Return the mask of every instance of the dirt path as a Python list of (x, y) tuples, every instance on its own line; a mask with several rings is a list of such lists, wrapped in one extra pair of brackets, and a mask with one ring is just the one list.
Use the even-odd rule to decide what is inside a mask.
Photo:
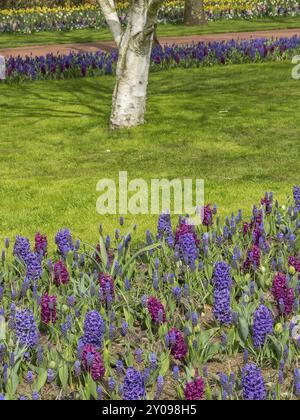
[[(170, 37), (164, 37), (160, 38), (161, 45), (169, 45), (176, 44), (183, 45), (190, 44), (193, 42), (200, 42), (223, 41), (235, 39), (255, 39), (264, 37), (267, 38), (272, 38), (291, 37), (295, 35), (300, 36), (300, 29), (290, 29), (286, 30), (274, 30), (250, 32), (231, 33), (219, 34)], [(21, 56), (23, 57), (27, 55), (41, 56), (49, 53), (58, 54), (68, 54), (71, 52), (95, 52), (99, 50), (108, 51), (115, 48), (115, 44), (109, 40), (105, 42), (95, 42), (91, 43), (69, 44), (51, 45), (37, 46), (31, 46), (6, 49), (0, 49), (0, 55), (7, 57), (10, 56)]]

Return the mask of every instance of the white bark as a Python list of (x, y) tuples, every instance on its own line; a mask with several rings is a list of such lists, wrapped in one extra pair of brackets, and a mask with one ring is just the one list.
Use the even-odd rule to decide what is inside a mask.
[[(132, 0), (132, 4), (127, 27), (123, 34), (120, 24), (121, 36), (116, 28), (115, 18), (112, 25), (112, 14), (105, 14), (107, 20), (114, 35), (115, 40), (119, 48), (119, 57), (117, 67), (116, 84), (113, 96), (112, 111), (110, 122), (110, 127), (113, 129), (132, 127), (144, 123), (144, 117), (146, 106), (148, 81), (149, 73), (151, 52), (155, 30), (158, 10), (163, 0)], [(98, 0), (104, 13), (103, 4), (106, 8), (108, 2), (112, 4), (114, 0)]]
[(116, 9), (115, 5), (113, 0), (98, 0), (98, 2), (101, 8), (107, 23), (113, 35), (114, 41), (116, 42), (117, 46), (119, 46), (121, 41), (122, 35), (122, 30), (121, 25)]

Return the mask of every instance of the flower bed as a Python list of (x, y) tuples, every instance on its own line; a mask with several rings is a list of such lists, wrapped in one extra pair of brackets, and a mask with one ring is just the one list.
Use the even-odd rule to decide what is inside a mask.
[[(151, 62), (151, 71), (157, 71), (177, 67), (190, 68), (203, 66), (222, 65), (241, 63), (261, 62), (269, 60), (286, 60), (300, 52), (300, 38), (296, 36), (292, 38), (285, 38), (278, 40), (272, 40), (262, 39), (246, 41), (239, 41), (200, 43), (185, 47), (173, 46), (157, 47), (152, 51)], [(96, 53), (72, 53), (68, 55), (61, 56), (49, 55), (42, 57), (10, 58), (6, 60), (6, 82), (12, 82), (30, 80), (59, 79), (63, 78), (96, 76), (114, 73), (118, 56), (117, 52), (112, 51), (111, 53), (100, 52)]]
[(38, 233), (33, 244), (19, 235), (13, 244), (7, 239), (2, 254), (0, 284), (0, 399), (15, 399), (65, 398), (72, 399), (166, 399), (175, 398), (191, 400), (212, 399), (256, 400), (273, 399), (296, 399), (300, 397), (300, 377), (297, 361), (300, 355), (299, 314), (300, 270), (300, 238), (299, 234), (300, 188), (295, 186), (291, 198), (282, 206), (267, 192), (258, 205), (254, 206), (251, 220), (245, 220), (240, 210), (223, 224), (219, 219), (216, 206), (206, 205), (203, 226), (195, 228), (180, 217), (176, 228), (172, 227), (170, 216), (164, 213), (159, 217), (157, 233), (147, 231), (145, 245), (133, 243), (134, 228), (128, 232), (122, 217), (113, 238), (104, 235), (100, 226), (100, 243), (94, 247), (74, 240), (68, 228), (60, 230), (55, 237), (56, 252), (50, 254), (46, 235)]
[[(28, 33), (44, 31), (57, 31), (90, 28), (100, 28), (106, 25), (99, 6), (87, 4), (83, 6), (63, 7), (40, 7), (24, 9), (10, 10), (0, 10), (0, 32), (15, 32)], [(294, 16), (300, 14), (300, 4), (299, 0), (273, 0), (265, 1), (243, 0), (205, 0), (205, 9), (208, 20), (229, 19), (250, 19), (259, 17)], [(166, 23), (182, 23), (184, 14), (184, 0), (168, 0), (163, 5), (159, 14), (159, 21)], [(126, 15), (128, 11), (129, 2), (119, 2), (117, 6), (120, 17), (123, 23), (126, 23)]]

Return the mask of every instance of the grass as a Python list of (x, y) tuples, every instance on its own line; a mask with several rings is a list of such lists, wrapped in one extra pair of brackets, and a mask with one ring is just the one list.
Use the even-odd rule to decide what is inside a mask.
[[(235, 32), (266, 30), (270, 30), (291, 29), (300, 28), (300, 16), (296, 17), (264, 18), (250, 20), (234, 20), (230, 21), (222, 20), (208, 23), (207, 25), (199, 27), (190, 27), (182, 25), (160, 25), (158, 31), (158, 36), (177, 36), (194, 35)], [(78, 30), (63, 32), (44, 32), (32, 34), (0, 34), (0, 48), (10, 48), (35, 45), (47, 45), (54, 44), (73, 43), (107, 41), (111, 40), (110, 32), (106, 29), (97, 30), (89, 29), (84, 30)]]
[[(290, 77), (291, 65), (287, 63), (266, 63), (184, 70), (180, 69), (152, 74), (150, 82), (147, 124), (134, 130), (111, 133), (107, 130), (112, 90), (114, 83), (113, 77), (28, 83), (20, 85), (0, 85), (1, 138), (0, 147), (0, 203), (0, 239), (20, 233), (31, 236), (39, 229), (53, 237), (58, 228), (68, 225), (76, 235), (88, 241), (96, 241), (99, 222), (103, 222), (109, 231), (117, 224), (118, 216), (103, 217), (97, 214), (95, 207), (97, 198), (96, 185), (99, 179), (110, 177), (117, 179), (119, 170), (127, 170), (129, 179), (140, 177), (146, 179), (166, 177), (170, 179), (177, 177), (201, 178), (205, 180), (205, 202), (217, 202), (222, 216), (241, 208), (249, 215), (253, 203), (257, 202), (266, 190), (273, 190), (278, 199), (283, 200), (290, 191), (294, 183), (300, 182), (299, 138), (300, 134), (300, 96), (299, 83)], [(138, 223), (139, 235), (143, 236), (146, 228), (156, 229), (156, 216), (127, 216), (128, 223)]]

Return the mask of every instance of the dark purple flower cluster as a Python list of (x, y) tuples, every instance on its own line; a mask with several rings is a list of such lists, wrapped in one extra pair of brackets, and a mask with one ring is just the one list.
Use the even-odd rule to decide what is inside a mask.
[(286, 276), (282, 273), (277, 273), (274, 277), (272, 291), (275, 301), (276, 299), (278, 309), (281, 314), (288, 315), (292, 313), (295, 297), (295, 292), (293, 288), (289, 288)]
[(95, 310), (87, 312), (84, 324), (84, 334), (80, 341), (84, 344), (91, 344), (98, 348), (101, 348), (103, 343), (103, 338), (105, 331), (105, 324), (102, 317), (101, 317), (100, 313)]
[(184, 338), (183, 333), (175, 328), (172, 328), (168, 334), (168, 339), (171, 350), (171, 354), (173, 355), (175, 359), (180, 360), (184, 359), (188, 351), (187, 345)]
[(73, 241), (72, 236), (69, 230), (69, 229), (66, 228), (64, 229), (59, 230), (55, 238), (55, 242), (61, 255), (66, 256), (67, 255), (69, 251), (73, 251), (74, 249)]
[(204, 207), (204, 211), (202, 224), (207, 227), (211, 226), (213, 222), (213, 214), (210, 203)]
[(246, 260), (243, 267), (244, 269), (244, 271), (248, 271), (252, 268), (255, 270), (259, 268), (260, 264), (261, 253), (260, 248), (256, 245), (254, 245), (248, 252)]
[(187, 383), (184, 391), (185, 399), (193, 401), (202, 400), (204, 399), (204, 382), (202, 378), (198, 377), (192, 381)]
[(86, 371), (90, 372), (92, 379), (96, 382), (100, 380), (105, 374), (105, 369), (102, 358), (100, 354), (95, 347), (91, 344), (86, 344), (83, 348), (81, 358), (83, 366)]
[(139, 371), (132, 367), (129, 367), (126, 372), (123, 391), (124, 400), (141, 400), (145, 398), (145, 389), (144, 380), (143, 376)]
[(112, 298), (114, 298), (115, 289), (114, 286), (114, 281), (111, 275), (107, 273), (99, 273), (99, 280), (101, 296), (104, 301), (108, 296), (108, 295)]
[(26, 263), (27, 258), (31, 251), (30, 242), (27, 238), (19, 236), (17, 236), (15, 241), (13, 253), (15, 257)]
[(17, 311), (15, 317), (15, 330), (17, 339), (21, 346), (26, 346), (32, 349), (38, 344), (39, 338), (39, 334), (33, 314), (31, 310), (26, 309), (22, 309)]
[(299, 211), (300, 209), (300, 190), (299, 186), (295, 185), (293, 189), (293, 195), (295, 204)]
[(172, 228), (171, 218), (169, 213), (162, 213), (159, 217), (158, 222), (158, 226), (157, 230), (158, 234), (158, 240), (161, 241), (165, 238), (169, 246), (172, 247), (174, 243)]
[(152, 319), (155, 323), (165, 323), (166, 321), (166, 316), (164, 307), (160, 301), (155, 297), (152, 296), (148, 298), (147, 303), (147, 307)]
[(273, 332), (273, 316), (271, 310), (262, 304), (256, 311), (254, 316), (253, 333), (253, 341), (256, 348), (264, 345), (267, 335), (272, 334)]
[(63, 284), (67, 284), (69, 281), (69, 275), (68, 270), (66, 266), (62, 261), (59, 261), (55, 263), (53, 270), (53, 276), (54, 282), (57, 287), (61, 286)]
[(265, 212), (267, 215), (271, 214), (272, 210), (273, 200), (273, 195), (271, 192), (270, 194), (266, 193), (264, 198), (261, 199), (261, 205), (265, 207)]
[(299, 273), (300, 273), (300, 259), (296, 257), (292, 256), (290, 256), (288, 262), (289, 266), (294, 267), (296, 272)]
[(218, 262), (215, 266), (213, 278), (214, 288), (214, 305), (213, 312), (215, 317), (220, 323), (225, 324), (230, 324), (232, 320), (231, 303), (231, 293), (232, 279), (230, 271), (230, 266), (225, 262)]
[(244, 400), (266, 400), (266, 391), (263, 377), (260, 370), (256, 365), (252, 364), (247, 364), (243, 369), (242, 374), (242, 378), (243, 396)]
[(55, 324), (57, 319), (57, 313), (56, 308), (57, 300), (56, 296), (50, 296), (46, 293), (42, 296), (41, 303), (41, 319), (43, 323), (47, 324), (51, 323)]
[(35, 251), (38, 255), (45, 256), (47, 253), (48, 245), (48, 241), (47, 236), (38, 232), (35, 237)]

